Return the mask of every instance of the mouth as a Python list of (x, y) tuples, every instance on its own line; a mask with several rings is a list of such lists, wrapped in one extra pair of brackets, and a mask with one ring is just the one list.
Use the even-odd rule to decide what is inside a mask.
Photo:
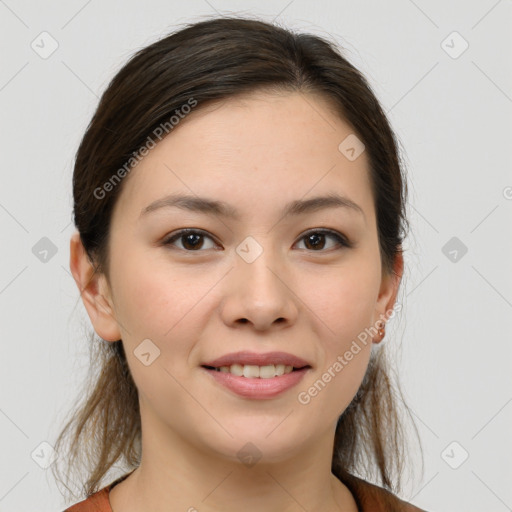
[(261, 366), (248, 364), (234, 364), (230, 365), (216, 366), (202, 365), (202, 367), (208, 370), (217, 372), (228, 373), (240, 377), (255, 379), (255, 378), (264, 379), (269, 379), (282, 376), (293, 372), (310, 369), (310, 365), (295, 367), (291, 365), (277, 364), (273, 364)]
[(245, 399), (270, 399), (276, 397), (298, 385), (298, 384), (313, 367), (307, 361), (290, 353), (282, 352), (274, 352), (260, 353), (249, 351), (242, 351), (225, 355), (213, 360), (205, 362), (200, 366), (216, 384)]
[(201, 366), (207, 369), (242, 376), (249, 378), (270, 378), (306, 368), (311, 366), (308, 361), (289, 353), (276, 351), (264, 353), (259, 353), (245, 350), (224, 355), (213, 360), (202, 362)]

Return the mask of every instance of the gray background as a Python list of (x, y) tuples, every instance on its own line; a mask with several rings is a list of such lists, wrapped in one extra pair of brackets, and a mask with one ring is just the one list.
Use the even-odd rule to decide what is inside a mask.
[[(512, 511), (512, 472), (510, 435), (512, 419), (511, 345), (512, 291), (512, 175), (511, 171), (512, 79), (511, 61), (512, 1), (457, 2), (397, 0), (390, 2), (276, 0), (272, 2), (215, 0), (209, 1), (47, 1), (0, 0), (0, 38), (3, 51), (0, 70), (1, 148), (0, 228), (1, 232), (0, 301), (2, 353), (0, 360), (0, 511), (59, 511), (65, 506), (49, 470), (39, 467), (47, 458), (54, 438), (87, 370), (86, 331), (89, 324), (78, 293), (69, 271), (69, 239), (73, 231), (71, 220), (71, 180), (73, 160), (80, 139), (108, 81), (135, 51), (168, 33), (179, 23), (200, 20), (217, 13), (259, 16), (269, 21), (275, 18), (289, 27), (331, 37), (345, 48), (345, 56), (367, 75), (403, 146), (409, 174), (411, 237), (407, 240), (400, 320), (392, 319), (385, 341), (397, 347), (397, 364), (403, 388), (417, 423), (425, 455), (424, 477), (411, 481), (403, 497), (430, 511)], [(39, 36), (46, 30), (59, 46), (45, 59), (30, 46), (51, 48), (49, 36)], [(409, 458), (419, 474), (418, 457), (412, 451)], [(39, 252), (50, 245), (56, 254)]]

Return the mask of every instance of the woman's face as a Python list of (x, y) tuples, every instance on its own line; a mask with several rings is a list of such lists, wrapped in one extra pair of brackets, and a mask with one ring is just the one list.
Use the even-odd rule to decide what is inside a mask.
[[(113, 213), (110, 239), (109, 298), (113, 313), (111, 329), (118, 328), (140, 399), (143, 430), (165, 433), (209, 453), (236, 460), (240, 449), (249, 442), (257, 454), (274, 461), (299, 453), (307, 445), (313, 447), (323, 440), (331, 443), (336, 421), (359, 389), (371, 352), (371, 338), (363, 330), (375, 326), (394, 304), (398, 282), (382, 274), (375, 215), (366, 153), (350, 152), (351, 139), (338, 146), (354, 132), (320, 98), (311, 95), (258, 93), (191, 113), (128, 174)], [(205, 363), (242, 351), (259, 355), (279, 351), (302, 359), (309, 368), (269, 379), (239, 376), (218, 371), (204, 368)], [(157, 202), (173, 194), (222, 203), (228, 215), (208, 208), (187, 208), (185, 202), (159, 207)], [(359, 206), (297, 207), (284, 216), (289, 204), (327, 196), (341, 195)], [(261, 366), (287, 363), (272, 354)], [(176, 236), (183, 228), (194, 229), (192, 234)], [(335, 238), (347, 239), (349, 247)], [(95, 329), (102, 337), (102, 326)]]

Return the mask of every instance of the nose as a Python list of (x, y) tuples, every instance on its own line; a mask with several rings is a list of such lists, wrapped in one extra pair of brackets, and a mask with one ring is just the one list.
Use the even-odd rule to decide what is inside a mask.
[(277, 260), (273, 257), (270, 250), (264, 250), (257, 259), (249, 263), (237, 255), (235, 259), (234, 267), (228, 274), (225, 284), (225, 295), (221, 308), (222, 318), (225, 324), (231, 327), (236, 327), (242, 324), (251, 324), (252, 328), (258, 331), (288, 327), (294, 324), (298, 316), (298, 299), (293, 290), (293, 280), (283, 265), (278, 264)]

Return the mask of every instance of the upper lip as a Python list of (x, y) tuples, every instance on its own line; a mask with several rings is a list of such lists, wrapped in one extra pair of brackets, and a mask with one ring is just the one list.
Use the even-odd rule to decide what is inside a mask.
[(225, 366), (230, 366), (234, 364), (264, 366), (275, 364), (291, 365), (295, 368), (301, 368), (306, 366), (310, 366), (308, 362), (301, 358), (292, 354), (281, 352), (276, 352), (258, 353), (247, 351), (241, 351), (239, 352), (227, 354), (216, 359), (202, 364), (202, 366), (220, 367)]

